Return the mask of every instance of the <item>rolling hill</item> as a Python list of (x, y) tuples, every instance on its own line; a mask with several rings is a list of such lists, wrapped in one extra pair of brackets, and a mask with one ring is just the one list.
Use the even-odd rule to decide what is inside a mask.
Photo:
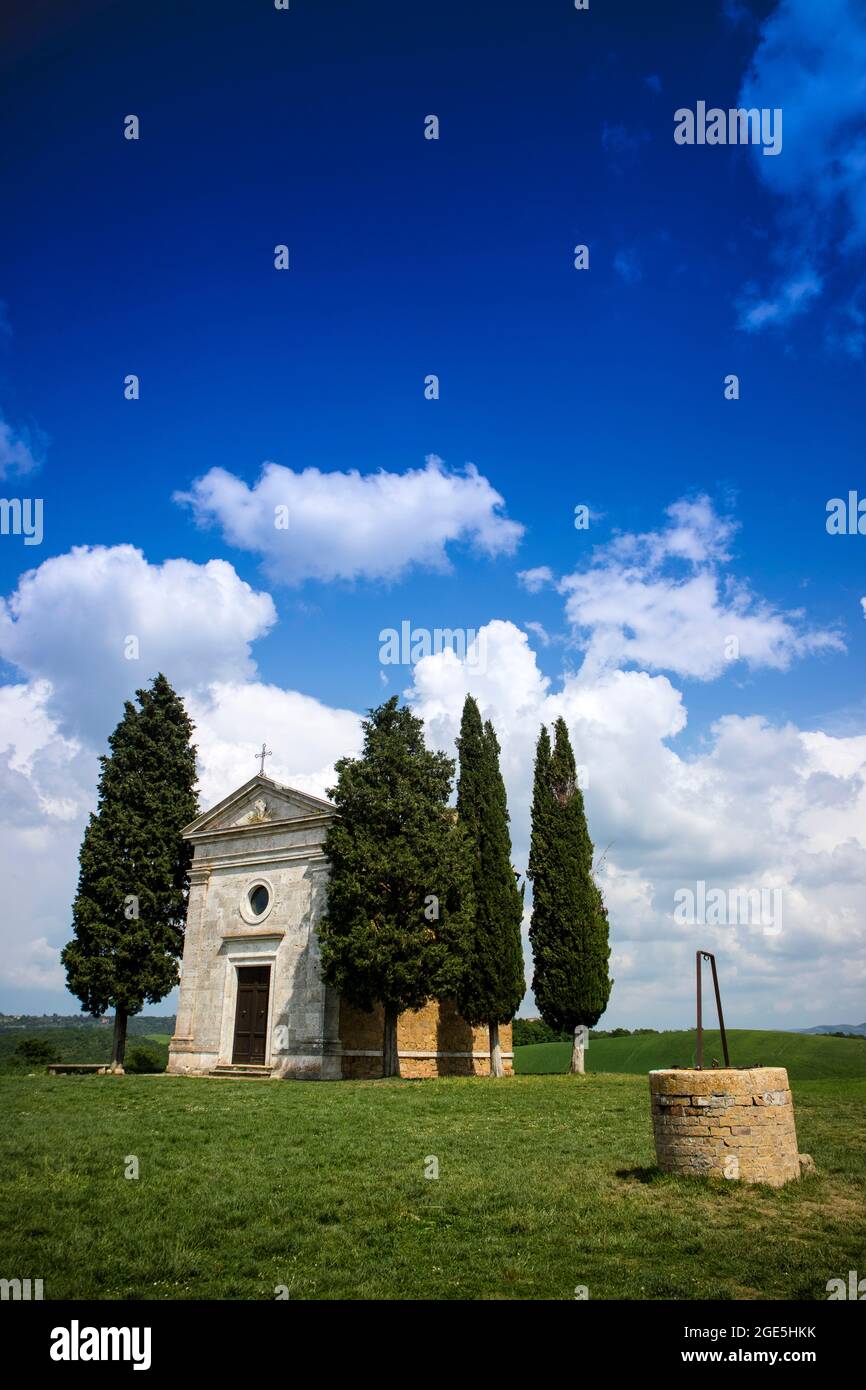
[(842, 1033), (866, 1034), (866, 1022), (858, 1025), (846, 1024), (820, 1025), (808, 1028), (793, 1030), (804, 1034), (822, 1034), (844, 1032)]
[[(109, 1061), (111, 1056), (113, 1030), (109, 1027), (96, 1027), (91, 1025), (63, 1028), (0, 1029), (0, 1071), (7, 1070), (17, 1046), (25, 1039), (37, 1039), (49, 1045), (60, 1062), (103, 1063)], [(136, 1033), (127, 1038), (127, 1058), (142, 1044), (165, 1064), (167, 1060), (169, 1035), (157, 1033), (150, 1034)]]
[[(866, 1077), (866, 1041), (815, 1034), (751, 1030), (729, 1030), (728, 1040), (732, 1066), (777, 1065), (786, 1067), (792, 1080)], [(694, 1065), (695, 1035), (694, 1029), (656, 1034), (591, 1040), (586, 1053), (587, 1069), (592, 1072), (639, 1074), (676, 1064), (686, 1066)], [(571, 1046), (569, 1042), (552, 1042), (515, 1048), (515, 1070), (520, 1074), (562, 1073), (568, 1069)], [(709, 1066), (713, 1058), (722, 1059), (720, 1036), (717, 1031), (707, 1031), (704, 1036), (705, 1065)]]

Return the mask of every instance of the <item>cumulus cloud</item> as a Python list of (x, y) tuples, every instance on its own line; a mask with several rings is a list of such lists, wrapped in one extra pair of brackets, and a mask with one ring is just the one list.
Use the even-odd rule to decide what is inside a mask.
[[(749, 331), (785, 324), (811, 306), (825, 287), (828, 272), (862, 251), (866, 236), (866, 108), (863, 101), (863, 74), (866, 63), (866, 12), (860, 0), (825, 0), (817, 6), (810, 0), (781, 0), (760, 28), (757, 46), (740, 88), (739, 106), (783, 109), (784, 147), (777, 159), (755, 158), (757, 175), (778, 199), (779, 236), (776, 281), (764, 294), (752, 285), (743, 292), (739, 306), (740, 326)], [(845, 338), (847, 351), (854, 340), (850, 333)]]
[(553, 640), (541, 623), (532, 621), (524, 623), (524, 627), (527, 631), (532, 633), (544, 646), (548, 646)]
[(841, 637), (833, 630), (809, 628), (800, 611), (781, 612), (726, 572), (735, 525), (729, 518), (718, 515), (707, 497), (679, 501), (667, 509), (667, 524), (655, 532), (623, 534), (596, 550), (586, 566), (561, 580), (559, 588), (566, 597), (566, 615), (584, 649), (587, 669), (635, 664), (649, 670), (665, 670), (703, 681), (715, 678), (738, 659), (751, 666), (785, 670), (795, 658), (810, 654), (845, 650)]
[(362, 747), (361, 718), (353, 711), (330, 707), (305, 694), (261, 682), (215, 682), (205, 691), (187, 695), (186, 704), (196, 729), (202, 807), (215, 804), (257, 772), (255, 760), (265, 732), (274, 756), (267, 760), (266, 776), (323, 798), (334, 781), (334, 764), (339, 757), (357, 755)]
[(547, 566), (538, 566), (517, 573), (518, 582), (530, 593), (537, 593), (546, 586), (551, 585), (555, 582), (552, 570)]
[[(331, 784), (335, 759), (360, 748), (360, 717), (352, 711), (329, 708), (311, 697), (260, 682), (250, 645), (269, 630), (277, 617), (270, 595), (254, 591), (222, 560), (199, 565), (180, 559), (153, 566), (133, 546), (78, 548), (23, 575), (14, 594), (0, 605), (0, 656), (20, 670), (23, 680), (0, 687), (0, 876), (8, 902), (27, 904), (26, 919), (9, 913), (3, 921), (0, 978), (25, 1008), (39, 1007), (40, 991), (64, 989), (59, 953), (70, 934), (79, 847), (88, 816), (95, 804), (99, 753), (133, 691), (162, 669), (182, 695), (193, 720), (202, 808), (217, 802), (256, 772), (255, 751), (266, 736), (275, 753), (266, 770), (273, 777), (322, 796)], [(130, 636), (138, 639), (138, 659), (126, 660)]]
[[(0, 687), (0, 876), (7, 902), (27, 904), (26, 927), (18, 914), (4, 918), (1, 978), (26, 1001), (29, 992), (64, 987), (58, 953), (69, 936), (77, 873), (77, 853), (88, 815), (95, 803), (99, 751), (122, 713), (123, 702), (162, 668), (182, 693), (205, 692), (215, 678), (255, 674), (249, 643), (269, 629), (276, 617), (270, 595), (256, 593), (222, 560), (199, 566), (182, 559), (151, 566), (133, 546), (78, 548), (23, 575), (14, 594), (0, 602), (0, 657), (21, 672), (22, 681)], [(131, 637), (138, 642), (138, 659), (126, 659)]]
[[(533, 756), (539, 726), (565, 717), (586, 786), (587, 807), (611, 921), (615, 990), (608, 1022), (630, 1025), (686, 1022), (691, 1018), (692, 961), (697, 944), (719, 952), (730, 1023), (745, 1026), (777, 1021), (796, 1026), (842, 1014), (862, 1003), (866, 853), (866, 737), (836, 737), (758, 716), (726, 715), (715, 721), (700, 744), (683, 749), (688, 704), (671, 676), (694, 668), (707, 679), (716, 657), (682, 651), (668, 626), (671, 603), (682, 601), (700, 652), (700, 625), (736, 608), (722, 571), (730, 564), (735, 525), (701, 499), (675, 504), (658, 530), (617, 536), (589, 563), (624, 604), (638, 598), (639, 628), (629, 628), (625, 610), (597, 609), (603, 594), (564, 587), (565, 603), (582, 602), (587, 651), (581, 667), (554, 681), (540, 670), (526, 632), (500, 618), (481, 629), (486, 665), (481, 671), (448, 649), (418, 661), (407, 698), (425, 721), (428, 742), (453, 754), (464, 697), (470, 690), (498, 730), (511, 811), (515, 865), (527, 866)], [(81, 549), (32, 571), (0, 613), (0, 651), (19, 666), (23, 679), (0, 689), (0, 876), (12, 902), (27, 902), (26, 921), (6, 915), (0, 973), (16, 1001), (45, 999), (36, 992), (63, 986), (58, 952), (68, 938), (81, 834), (95, 799), (98, 752), (119, 711), (119, 698), (147, 679), (141, 665), (123, 661), (123, 638), (147, 617), (148, 672), (162, 666), (184, 696), (195, 725), (203, 805), (213, 804), (251, 776), (263, 737), (275, 751), (266, 771), (277, 779), (321, 795), (332, 784), (335, 759), (361, 750), (360, 715), (261, 681), (250, 648), (275, 620), (271, 600), (242, 583), (229, 564), (179, 561), (151, 567), (131, 546), (110, 551)], [(785, 919), (780, 934), (766, 937), (753, 926), (688, 928), (673, 919), (674, 893), (699, 881), (725, 888), (781, 887)], [(750, 597), (746, 617), (778, 625), (746, 642), (754, 660), (811, 651), (802, 620), (770, 613)], [(625, 669), (637, 640), (649, 669)], [(677, 590), (701, 578), (705, 587), (678, 601)]]
[[(692, 1016), (693, 954), (699, 944), (720, 953), (727, 1010), (738, 1026), (821, 1022), (820, 1012), (862, 1008), (866, 930), (861, 907), (866, 877), (866, 738), (835, 738), (757, 717), (727, 716), (715, 722), (701, 751), (690, 756), (674, 747), (688, 719), (684, 697), (666, 676), (587, 665), (555, 684), (540, 673), (524, 632), (501, 620), (485, 627), (486, 671), (477, 673), (449, 651), (422, 659), (415, 668), (409, 699), (425, 721), (430, 742), (452, 753), (465, 693), (472, 692), (499, 732), (511, 813), (515, 865), (526, 868), (533, 759), (539, 726), (563, 715), (587, 786), (585, 797), (598, 860), (610, 916), (615, 988), (609, 1022), (630, 1025), (687, 1024)], [(784, 920), (779, 935), (765, 935), (755, 925), (685, 927), (674, 920), (675, 893), (700, 881), (723, 890), (781, 888)]]
[[(25, 916), (7, 914), (1, 925), (0, 980), (28, 1010), (49, 991), (62, 991), (66, 985), (59, 952), (71, 933), (71, 908), (77, 880), (77, 854), (90, 810), (95, 803), (98, 768), (96, 745), (65, 736), (51, 712), (52, 692), (49, 682), (36, 682), (0, 687), (0, 876), (7, 902), (26, 904)], [(194, 724), (194, 741), (198, 750), (199, 790), (202, 809), (216, 803), (256, 773), (255, 753), (265, 733), (275, 753), (265, 770), (276, 780), (322, 796), (333, 782), (336, 758), (361, 750), (361, 719), (355, 712), (330, 708), (306, 695), (259, 682), (237, 680), (179, 688)]]
[(78, 547), (24, 574), (11, 598), (0, 600), (0, 656), (31, 680), (47, 682), (51, 707), (61, 713), (66, 726), (100, 741), (116, 722), (124, 700), (161, 669), (176, 687), (191, 690), (220, 679), (235, 679), (255, 672), (249, 646), (276, 622), (276, 610), (269, 594), (252, 590), (227, 562), (217, 559), (200, 566), (182, 558), (151, 565), (136, 547), (122, 545), (114, 547)]
[(296, 586), (307, 580), (395, 580), (415, 566), (444, 572), (450, 568), (448, 544), (464, 542), (488, 557), (514, 553), (525, 528), (504, 515), (504, 500), (472, 464), (458, 472), (447, 469), (438, 457), (430, 455), (425, 467), (400, 473), (380, 472), (364, 475), (355, 470), (325, 473), (314, 467), (299, 472), (268, 462), (254, 486), (218, 467), (196, 480), (188, 492), (177, 494), (175, 499), (191, 507), (198, 525), (218, 524), (228, 543), (261, 556), (266, 574), (274, 581)]
[(77, 740), (65, 736), (50, 711), (50, 687), (46, 681), (0, 686), (0, 871), (5, 903), (18, 909), (3, 914), (0, 980), (17, 991), (61, 990), (64, 982), (58, 955), (67, 935), (77, 875), (77, 849), (92, 800), (97, 768), (96, 755)]

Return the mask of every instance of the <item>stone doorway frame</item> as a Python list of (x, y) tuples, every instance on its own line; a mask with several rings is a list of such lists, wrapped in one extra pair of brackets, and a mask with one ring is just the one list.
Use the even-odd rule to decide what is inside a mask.
[(221, 952), (225, 961), (224, 985), (218, 1066), (232, 1066), (238, 987), (238, 968), (250, 966), (269, 966), (271, 971), (269, 993), (264, 1065), (269, 1068), (273, 1066), (273, 1025), (277, 956), (282, 934), (263, 934), (258, 938), (247, 934), (224, 938)]

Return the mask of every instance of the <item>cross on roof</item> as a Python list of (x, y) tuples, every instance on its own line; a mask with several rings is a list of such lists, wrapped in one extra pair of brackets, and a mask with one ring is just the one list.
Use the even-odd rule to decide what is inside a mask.
[(267, 756), (272, 756), (272, 751), (267, 749), (265, 743), (263, 742), (262, 748), (255, 756), (260, 759), (261, 766), (260, 767), (260, 775), (264, 776), (264, 763)]

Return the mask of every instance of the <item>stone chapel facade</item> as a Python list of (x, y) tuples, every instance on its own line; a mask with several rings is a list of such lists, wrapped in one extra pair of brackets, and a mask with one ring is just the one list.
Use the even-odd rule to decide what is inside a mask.
[[(323, 849), (327, 828), (336, 813), (332, 803), (257, 775), (187, 827), (183, 834), (194, 846), (176, 1030), (170, 1044), (168, 1070), (172, 1074), (318, 1079), (371, 1078), (382, 1076), (383, 1013), (357, 1011), (322, 981), (317, 928), (325, 909), (329, 866)], [(490, 1072), (487, 1027), (472, 1028), (447, 1000), (401, 1015), (397, 1028), (400, 1076), (421, 1077), (450, 1074), (481, 1075)], [(505, 1071), (512, 1072), (511, 1024), (500, 1027)]]

